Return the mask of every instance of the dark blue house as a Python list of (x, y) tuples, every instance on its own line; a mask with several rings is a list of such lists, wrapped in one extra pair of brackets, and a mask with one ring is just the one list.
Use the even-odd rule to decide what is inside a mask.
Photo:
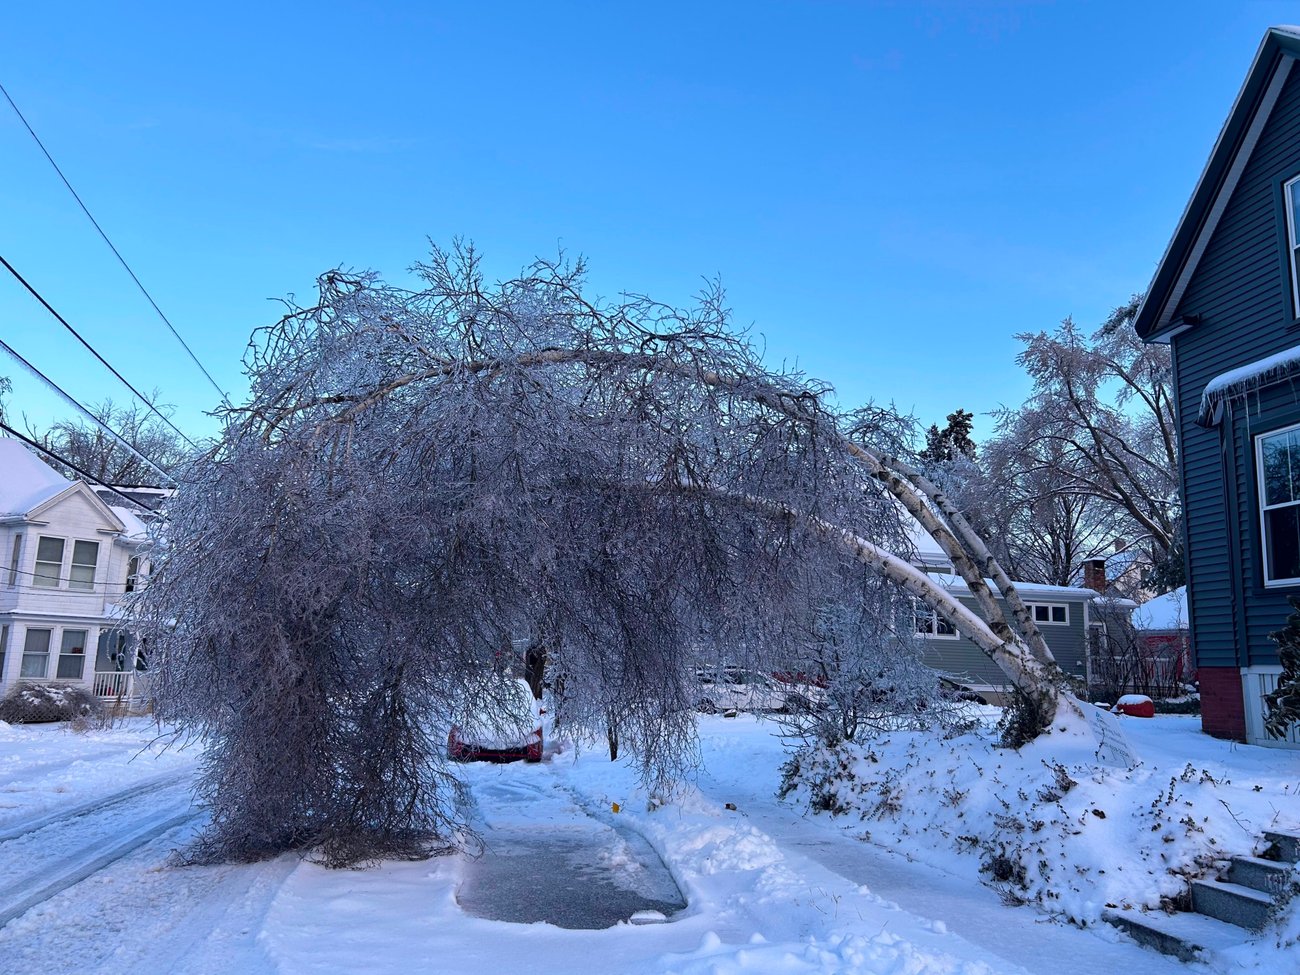
[(1262, 695), (1275, 686), (1281, 667), (1269, 633), (1280, 628), (1289, 612), (1287, 595), (1300, 595), (1300, 66), (1300, 28), (1275, 28), (1268, 31), (1148, 291), (1135, 325), (1143, 340), (1172, 344), (1180, 442), (1192, 643), (1198, 666), (1205, 732), (1221, 737), (1300, 748), (1300, 728), (1292, 727), (1288, 742), (1270, 740), (1262, 729)]

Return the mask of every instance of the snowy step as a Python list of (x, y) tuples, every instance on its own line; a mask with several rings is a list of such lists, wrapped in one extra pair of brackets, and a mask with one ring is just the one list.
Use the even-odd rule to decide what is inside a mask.
[(1140, 944), (1178, 958), (1185, 962), (1209, 960), (1216, 952), (1244, 943), (1248, 937), (1241, 927), (1195, 913), (1170, 914), (1130, 910), (1105, 911), (1102, 918), (1126, 933)]
[(1260, 930), (1268, 921), (1273, 902), (1270, 895), (1243, 885), (1211, 880), (1197, 880), (1191, 884), (1192, 905), (1195, 911), (1252, 931)]
[(1264, 837), (1271, 842), (1280, 860), (1292, 863), (1300, 862), (1300, 834), (1293, 832), (1276, 830), (1264, 832)]
[(1255, 857), (1233, 856), (1228, 869), (1222, 878), (1226, 882), (1251, 888), (1273, 896), (1282, 889), (1291, 870), (1291, 865)]

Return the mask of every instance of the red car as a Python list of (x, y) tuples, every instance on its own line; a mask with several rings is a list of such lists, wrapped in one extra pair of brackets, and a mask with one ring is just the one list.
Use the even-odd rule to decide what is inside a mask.
[(543, 732), (539, 707), (526, 681), (521, 679), (513, 682), (508, 703), (510, 714), (495, 719), (484, 714), (470, 714), (463, 722), (452, 725), (448, 740), (448, 754), (451, 759), (461, 761), (511, 762), (516, 761), (540, 762), (543, 754)]

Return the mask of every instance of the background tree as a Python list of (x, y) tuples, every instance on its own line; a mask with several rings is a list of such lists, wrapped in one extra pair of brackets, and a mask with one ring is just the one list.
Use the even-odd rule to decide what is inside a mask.
[[(1018, 360), (1034, 382), (1032, 394), (1020, 408), (1000, 410), (998, 432), (986, 449), (997, 456), (993, 480), (1010, 491), (1019, 517), (1040, 525), (1056, 524), (1049, 537), (1033, 544), (1038, 554), (1024, 557), (1061, 582), (1091, 553), (1101, 554), (1105, 543), (1122, 536), (1149, 548), (1154, 564), (1168, 563), (1176, 550), (1181, 509), (1178, 497), (1176, 433), (1168, 347), (1141, 343), (1131, 325), (1142, 296), (1133, 296), (1089, 338), (1068, 318), (1055, 332), (1026, 333), (1017, 337), (1026, 345)], [(1008, 531), (1009, 545), (1029, 536)]]
[(947, 416), (946, 426), (941, 430), (934, 423), (926, 430), (926, 443), (919, 456), (922, 461), (931, 463), (952, 462), (961, 457), (973, 461), (976, 456), (976, 445), (971, 436), (973, 423), (973, 413), (959, 409)]
[[(442, 763), (446, 723), (467, 708), (492, 712), (507, 696), (500, 648), (541, 629), (561, 722), (594, 741), (616, 736), (653, 787), (664, 787), (692, 761), (695, 669), (710, 658), (771, 670), (772, 654), (805, 640), (838, 582), (872, 569), (892, 585), (931, 604), (998, 663), (1024, 698), (1027, 734), (1041, 733), (1056, 713), (1060, 675), (1023, 602), (981, 540), (939, 486), (902, 456), (898, 419), (888, 410), (832, 411), (821, 388), (796, 374), (772, 372), (732, 330), (721, 291), (710, 287), (691, 308), (678, 309), (638, 296), (600, 305), (582, 294), (582, 267), (542, 262), (515, 279), (488, 287), (473, 249), (454, 249), (417, 268), (425, 287), (413, 292), (337, 271), (322, 277), (319, 300), (259, 334), (248, 357), (252, 402), (230, 412), (222, 439), (184, 472), (153, 582), (136, 597), (136, 621), (153, 641), (158, 715), (210, 740), (201, 788), (214, 814), (196, 859), (248, 859), (292, 848), (317, 847), (331, 864), (426, 852), (454, 823), (455, 784)], [(906, 560), (905, 513), (937, 540), (981, 607), (979, 616)]]
[[(152, 411), (141, 405), (120, 405), (106, 398), (102, 403), (87, 408), (98, 422), (80, 418), (60, 420), (43, 429), (37, 429), (28, 421), (27, 426), (32, 439), (105, 483), (116, 485), (158, 485), (193, 452), (193, 447), (171, 426)], [(81, 476), (46, 455), (46, 462), (67, 477), (76, 478)], [(160, 407), (163, 416), (170, 416), (171, 408)], [(150, 399), (157, 400), (156, 390)]]
[(1063, 479), (1061, 473), (1078, 457), (1073, 457), (1061, 438), (1037, 436), (1039, 430), (1023, 430), (1020, 416), (1005, 416), (996, 435), (986, 443), (977, 472), (969, 477), (962, 503), (974, 513), (998, 558), (1017, 580), (1064, 586), (1080, 584), (1085, 562), (1110, 555), (1114, 539), (1130, 530), (1131, 522), (1115, 507), (1092, 495), (1068, 489), (1073, 480)]

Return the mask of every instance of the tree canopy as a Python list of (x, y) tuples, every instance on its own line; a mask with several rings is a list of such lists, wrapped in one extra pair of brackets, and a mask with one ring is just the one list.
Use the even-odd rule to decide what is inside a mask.
[[(229, 412), (221, 441), (187, 470), (169, 512), (166, 548), (134, 611), (153, 642), (159, 715), (211, 740), (202, 788), (214, 814), (197, 859), (251, 858), (312, 846), (333, 863), (423, 853), (455, 823), (455, 781), (444, 765), (444, 727), (457, 713), (499, 705), (510, 646), (521, 638), (544, 644), (560, 720), (575, 734), (623, 740), (652, 787), (663, 788), (690, 764), (693, 753), (692, 678), (704, 661), (784, 668), (828, 638), (827, 612), (852, 603), (866, 569), (881, 574), (893, 596), (873, 597), (888, 615), (921, 597), (996, 660), (1026, 701), (1030, 734), (1043, 730), (1056, 711), (1058, 672), (1026, 608), (983, 543), (936, 485), (904, 459), (909, 427), (889, 410), (833, 411), (822, 387), (795, 373), (772, 371), (731, 327), (722, 291), (710, 285), (688, 309), (634, 295), (603, 303), (584, 296), (582, 263), (539, 262), (514, 279), (489, 286), (473, 249), (456, 247), (416, 267), (424, 287), (401, 290), (370, 275), (327, 273), (315, 305), (296, 307), (256, 337), (248, 356), (251, 402)], [(984, 615), (974, 613), (907, 561), (913, 521), (948, 551)]]

